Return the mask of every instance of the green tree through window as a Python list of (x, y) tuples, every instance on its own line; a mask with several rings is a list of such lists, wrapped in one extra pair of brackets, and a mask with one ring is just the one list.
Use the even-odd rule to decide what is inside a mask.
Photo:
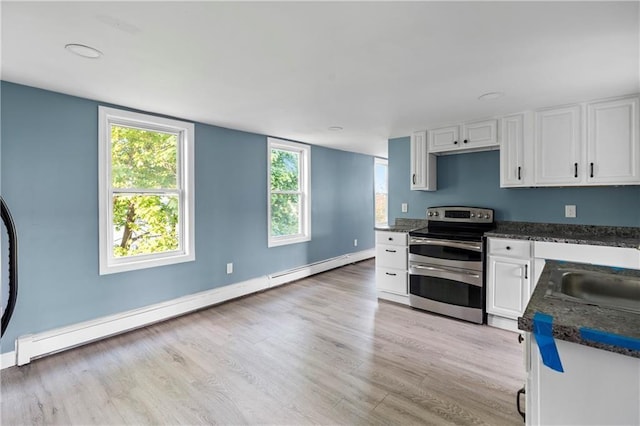
[[(163, 252), (179, 249), (178, 231), (179, 207), (177, 188), (177, 162), (178, 140), (177, 135), (114, 125), (111, 125), (111, 143), (113, 202), (113, 254), (118, 257)], [(162, 190), (162, 194), (154, 194), (153, 190)], [(117, 190), (127, 190), (122, 193)], [(130, 191), (142, 191), (137, 193)]]
[(308, 164), (310, 151), (308, 146), (300, 144), (269, 138), (269, 245), (271, 246), (309, 240), (309, 169)]
[(191, 261), (195, 260), (194, 227), (194, 124), (187, 122), (135, 112), (100, 106), (98, 110), (99, 116), (99, 215), (100, 275)]

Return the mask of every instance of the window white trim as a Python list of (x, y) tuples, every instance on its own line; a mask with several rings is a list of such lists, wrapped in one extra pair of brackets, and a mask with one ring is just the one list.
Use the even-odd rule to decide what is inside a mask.
[[(309, 145), (268, 137), (267, 150), (267, 203), (268, 207), (267, 224), (268, 247), (273, 247), (303, 242), (311, 240), (311, 190), (310, 186), (311, 170), (310, 146)], [(271, 229), (272, 210), (271, 201), (271, 149), (278, 149), (296, 152), (300, 155), (299, 175), (300, 181), (299, 186), (300, 190), (301, 214), (301, 233), (293, 235), (281, 236), (271, 236)]]
[[(194, 204), (194, 124), (177, 120), (100, 106), (98, 107), (99, 172), (99, 271), (101, 275), (147, 268), (191, 261), (195, 260), (195, 248), (194, 227), (195, 223)], [(111, 186), (111, 128), (112, 124), (178, 134), (178, 165), (177, 188), (175, 192), (178, 196), (180, 205), (179, 209), (180, 243), (177, 250), (160, 253), (119, 258), (113, 257), (113, 227), (112, 223), (113, 207), (113, 190)], [(136, 193), (145, 192), (153, 193), (153, 191), (136, 190)], [(119, 193), (127, 190), (118, 189)]]

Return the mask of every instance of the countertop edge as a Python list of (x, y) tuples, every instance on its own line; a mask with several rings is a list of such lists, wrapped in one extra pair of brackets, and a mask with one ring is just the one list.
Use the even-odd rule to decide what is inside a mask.
[[(538, 312), (553, 316), (552, 329), (552, 337), (565, 341), (608, 351), (640, 359), (640, 350), (636, 350), (585, 339), (581, 336), (581, 328), (588, 328), (623, 337), (640, 338), (640, 315), (591, 305), (581, 304), (565, 300), (545, 298), (551, 272), (558, 268), (575, 268), (602, 272), (603, 271), (640, 277), (640, 270), (615, 268), (570, 262), (552, 261), (547, 261), (545, 267), (524, 314), (518, 318), (518, 329), (529, 332), (533, 332), (533, 316)], [(577, 321), (581, 316), (583, 321)]]

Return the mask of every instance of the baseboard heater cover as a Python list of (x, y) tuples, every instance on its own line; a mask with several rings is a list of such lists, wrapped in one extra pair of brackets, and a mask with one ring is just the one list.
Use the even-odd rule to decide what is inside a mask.
[(39, 333), (20, 336), (16, 341), (14, 352), (2, 354), (0, 369), (28, 364), (31, 360), (56, 353), (172, 318), (217, 304), (274, 287), (342, 266), (375, 257), (375, 250), (371, 249), (345, 255), (315, 263), (221, 287), (132, 310)]

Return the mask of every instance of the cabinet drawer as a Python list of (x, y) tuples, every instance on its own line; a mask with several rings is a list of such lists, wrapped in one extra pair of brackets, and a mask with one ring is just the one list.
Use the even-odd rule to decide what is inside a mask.
[(407, 246), (407, 234), (402, 232), (378, 231), (376, 231), (376, 244), (394, 245)]
[(405, 271), (389, 268), (376, 267), (376, 286), (378, 291), (383, 291), (403, 295), (407, 295), (407, 272)]
[(407, 248), (402, 246), (398, 246), (382, 244), (378, 244), (376, 247), (376, 267), (385, 267), (406, 270), (407, 268)]
[(527, 259), (531, 257), (531, 242), (523, 240), (515, 240), (496, 238), (489, 238), (489, 255), (494, 255)]

